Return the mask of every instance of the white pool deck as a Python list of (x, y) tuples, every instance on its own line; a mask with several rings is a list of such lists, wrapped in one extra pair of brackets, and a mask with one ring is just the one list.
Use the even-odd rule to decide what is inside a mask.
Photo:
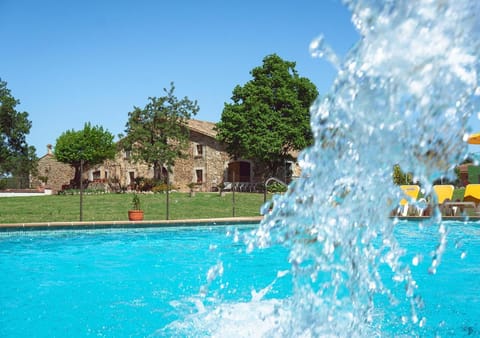
[(21, 192), (13, 190), (11, 191), (0, 191), (0, 197), (22, 197), (39, 196), (52, 195), (52, 190), (50, 189), (42, 189), (44, 190), (35, 191), (31, 190), (27, 191), (21, 191)]

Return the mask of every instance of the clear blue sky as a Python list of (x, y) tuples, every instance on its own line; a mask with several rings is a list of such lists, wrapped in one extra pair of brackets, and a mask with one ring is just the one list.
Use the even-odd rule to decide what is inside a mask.
[(265, 56), (274, 53), (287, 60), (296, 62), (299, 74), (312, 80), (318, 87), (320, 94), (328, 93), (336, 72), (327, 61), (312, 58), (307, 50), (311, 41), (321, 34), (339, 56), (343, 57), (359, 38), (350, 20), (350, 12), (337, 0), (248, 0), (210, 1), (180, 0), (174, 1), (152, 0), (97, 0), (68, 1), (56, 0), (0, 0), (0, 30), (2, 34), (2, 51), (0, 55), (0, 78), (8, 83), (8, 87), (21, 104), (17, 109), (28, 112), (33, 125), (27, 142), (36, 147), (38, 156), (45, 154), (46, 144), (54, 144), (60, 134), (69, 129), (81, 130), (85, 122), (103, 126), (115, 135), (123, 132), (129, 111), (135, 106), (144, 107), (149, 96), (162, 96), (172, 80), (175, 84), (177, 97), (187, 96), (198, 101), (201, 110), (195, 118), (215, 122), (219, 121), (225, 102), (229, 102), (233, 88), (250, 80), (250, 71), (261, 64)]

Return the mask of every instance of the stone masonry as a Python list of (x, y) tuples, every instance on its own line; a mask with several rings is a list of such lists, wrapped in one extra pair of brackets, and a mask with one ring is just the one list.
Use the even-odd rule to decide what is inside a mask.
[[(66, 164), (56, 161), (56, 160), (52, 152), (52, 146), (47, 144), (47, 154), (40, 158), (38, 164), (38, 176), (32, 179), (32, 187), (46, 187), (52, 189), (55, 193), (61, 190), (63, 185), (69, 184), (74, 175), (74, 169), (70, 165)], [(46, 183), (44, 178), (47, 178)], [(42, 177), (43, 181), (40, 179)]]
[[(187, 152), (187, 158), (177, 159), (170, 178), (173, 187), (181, 191), (189, 191), (188, 185), (194, 183), (196, 191), (216, 191), (220, 183), (234, 180), (244, 183), (252, 183), (261, 182), (262, 178), (255, 175), (255, 167), (251, 162), (246, 160), (232, 161), (225, 150), (225, 146), (216, 140), (215, 123), (196, 120), (189, 120), (190, 137)], [(89, 187), (108, 187), (108, 183), (114, 181), (121, 187), (128, 189), (137, 177), (153, 178), (153, 168), (143, 163), (135, 163), (131, 160), (128, 152), (119, 151), (114, 160), (107, 160), (103, 164), (90, 168), (85, 168), (83, 178), (90, 182)], [(68, 165), (56, 161), (52, 152), (51, 146), (49, 146), (48, 153), (39, 160), (39, 177), (49, 177), (46, 185), (56, 192), (60, 191), (63, 185), (69, 184), (74, 175), (74, 169)], [(291, 163), (289, 171), (292, 178), (299, 175), (298, 165)], [(38, 187), (43, 185), (37, 176), (32, 181), (32, 187)], [(280, 170), (280, 179), (288, 181), (287, 175)]]
[[(177, 159), (170, 178), (172, 185), (182, 191), (189, 191), (188, 184), (194, 182), (197, 191), (211, 191), (216, 189), (217, 185), (223, 182), (229, 162), (229, 157), (225, 150), (224, 146), (215, 139), (214, 123), (196, 120), (189, 120), (190, 138), (187, 159)], [(84, 178), (92, 182), (107, 182), (114, 179), (125, 187), (129, 186), (136, 177), (153, 178), (153, 170), (148, 165), (131, 161), (128, 152), (121, 151), (116, 154), (115, 160), (109, 160), (100, 165), (90, 168), (85, 168)], [(39, 177), (48, 177), (47, 185), (55, 191), (60, 191), (63, 185), (69, 184), (74, 175), (74, 170), (71, 166), (56, 161), (50, 147), (47, 154), (38, 161)], [(37, 176), (32, 181), (32, 186), (41, 186), (42, 184)]]

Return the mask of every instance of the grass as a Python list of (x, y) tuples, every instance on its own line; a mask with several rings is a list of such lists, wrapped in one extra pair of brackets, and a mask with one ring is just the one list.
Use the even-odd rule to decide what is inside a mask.
[[(66, 222), (79, 221), (79, 195), (54, 195), (50, 196), (22, 197), (6, 197), (0, 199), (0, 224), (13, 223), (58, 222)], [(195, 197), (190, 197), (188, 193), (171, 192), (170, 199), (169, 219), (221, 218), (233, 216), (233, 204), (232, 193), (228, 193), (223, 197), (216, 193), (205, 193), (197, 192)], [(83, 221), (128, 221), (127, 211), (131, 209), (133, 194), (97, 194), (83, 196)], [(249, 193), (235, 193), (235, 217), (241, 217), (260, 216), (260, 208), (263, 204), (263, 194)], [(141, 206), (145, 213), (145, 220), (166, 220), (166, 194), (140, 194)], [(463, 200), (464, 188), (454, 190), (453, 200)], [(272, 195), (268, 195), (266, 199), (270, 199)]]
[(457, 188), (455, 189), (453, 194), (452, 201), (463, 201), (464, 193), (465, 189), (464, 187), (462, 188)]
[[(53, 195), (51, 196), (19, 197), (11, 197), (1, 198), (0, 207), (0, 223), (68, 222), (79, 221), (79, 195)], [(201, 193), (197, 192), (195, 197), (190, 197), (188, 193), (170, 193), (169, 219), (216, 218), (233, 217), (233, 204), (232, 193), (228, 193), (223, 197), (216, 193)], [(133, 194), (99, 194), (97, 195), (83, 195), (83, 221), (128, 221), (127, 211), (131, 208)], [(249, 193), (235, 193), (235, 217), (260, 216), (260, 208), (263, 204), (263, 194)], [(145, 220), (166, 220), (166, 194), (140, 194), (141, 206), (145, 213)]]

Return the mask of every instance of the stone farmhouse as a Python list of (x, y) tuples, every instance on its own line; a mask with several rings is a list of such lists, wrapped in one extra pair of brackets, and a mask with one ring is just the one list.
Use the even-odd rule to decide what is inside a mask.
[[(246, 191), (252, 190), (256, 184), (260, 183), (260, 177), (256, 176), (253, 163), (248, 160), (232, 160), (225, 150), (225, 146), (216, 140), (215, 123), (191, 119), (188, 123), (190, 134), (189, 145), (186, 159), (177, 159), (172, 173), (168, 176), (172, 186), (180, 191), (189, 191), (189, 183), (194, 183), (196, 191), (217, 191), (220, 183), (234, 182), (239, 182), (242, 188)], [(153, 168), (143, 163), (134, 163), (130, 158), (129, 151), (119, 151), (114, 160), (108, 160), (100, 165), (84, 169), (83, 177), (90, 187), (109, 189), (109, 183), (114, 182), (120, 186), (129, 189), (138, 177), (153, 178)], [(74, 175), (74, 169), (70, 166), (55, 160), (51, 146), (47, 146), (48, 150), (46, 155), (40, 158), (38, 166), (38, 177), (33, 178), (31, 186), (47, 186), (57, 193), (69, 185)], [(288, 180), (298, 172), (293, 162), (287, 162), (284, 175), (278, 179)]]
[(52, 145), (48, 144), (47, 147), (47, 152), (44, 156), (39, 159), (38, 166), (38, 177), (31, 177), (31, 186), (40, 188), (45, 187), (50, 188), (56, 192), (60, 191), (63, 185), (69, 184), (70, 180), (74, 177), (74, 168), (67, 164), (59, 162), (55, 159), (52, 149)]

